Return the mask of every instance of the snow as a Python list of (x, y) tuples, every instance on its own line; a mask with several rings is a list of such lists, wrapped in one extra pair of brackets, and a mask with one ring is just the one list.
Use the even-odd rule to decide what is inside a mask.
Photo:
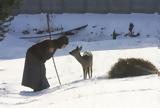
[[(88, 27), (80, 31), (72, 37), (71, 35), (69, 44), (65, 49), (57, 51), (54, 57), (62, 85), (63, 86), (59, 86), (52, 59), (51, 59), (46, 62), (47, 76), (49, 82), (51, 86), (50, 88), (36, 93), (29, 88), (21, 86), (21, 82), (23, 71), (26, 50), (32, 45), (39, 40), (34, 40), (20, 39), (21, 36), (27, 36), (22, 33), (23, 29), (30, 31), (29, 36), (37, 35), (33, 32), (34, 27), (42, 30), (47, 28), (46, 18), (46, 14), (39, 14), (29, 15), (23, 14), (16, 16), (14, 20), (11, 22), (10, 31), (5, 35), (7, 36), (4, 40), (0, 42), (0, 108), (28, 108), (32, 107), (47, 108), (159, 108), (160, 104), (160, 84), (159, 82), (160, 78), (156, 75), (152, 75), (115, 79), (107, 79), (107, 73), (113, 64), (117, 62), (119, 58), (142, 58), (151, 62), (159, 69), (160, 65), (159, 35), (160, 33), (160, 16), (157, 14), (144, 14), (140, 13), (124, 14), (92, 14), (88, 13), (86, 14), (53, 14), (52, 17), (53, 18), (52, 22), (53, 28), (55, 27), (72, 28), (79, 25), (88, 24)], [(69, 52), (77, 46), (82, 46), (82, 52), (87, 51), (91, 51), (93, 54), (93, 78), (91, 79), (83, 80), (83, 74), (81, 66), (73, 56), (69, 55)], [(131, 21), (135, 25), (134, 29), (135, 33), (140, 32), (140, 36), (136, 37), (124, 37), (124, 33), (128, 33), (128, 26)], [(113, 40), (111, 35), (114, 29), (121, 34), (116, 40)]]

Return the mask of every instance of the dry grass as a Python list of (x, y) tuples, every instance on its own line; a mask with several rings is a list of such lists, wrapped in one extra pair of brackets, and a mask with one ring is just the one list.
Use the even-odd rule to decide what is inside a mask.
[(122, 78), (127, 77), (138, 76), (145, 75), (154, 74), (158, 73), (158, 69), (150, 62), (142, 59), (134, 58), (129, 58), (125, 59), (118, 59), (120, 60), (116, 63), (114, 65), (111, 69), (108, 74), (108, 78)]

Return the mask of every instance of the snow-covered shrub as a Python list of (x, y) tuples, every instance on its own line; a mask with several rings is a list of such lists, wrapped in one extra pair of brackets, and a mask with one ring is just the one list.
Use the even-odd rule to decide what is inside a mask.
[(108, 74), (108, 78), (120, 78), (127, 77), (138, 76), (145, 75), (154, 74), (158, 73), (158, 69), (150, 62), (149, 61), (137, 58), (129, 58), (125, 59), (119, 59), (119, 61), (113, 65), (113, 66), (109, 72)]

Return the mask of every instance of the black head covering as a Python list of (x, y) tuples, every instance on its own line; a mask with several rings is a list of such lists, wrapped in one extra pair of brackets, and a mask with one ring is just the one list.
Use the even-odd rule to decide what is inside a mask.
[(61, 37), (57, 39), (56, 38), (58, 48), (60, 48), (64, 45), (68, 45), (69, 40), (68, 39), (66, 36), (63, 36)]

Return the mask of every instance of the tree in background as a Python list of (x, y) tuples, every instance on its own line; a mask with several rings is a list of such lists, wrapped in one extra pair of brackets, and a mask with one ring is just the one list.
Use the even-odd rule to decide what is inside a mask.
[(5, 36), (5, 32), (6, 34), (9, 30), (9, 26), (11, 21), (12, 21), (14, 17), (15, 16), (11, 15), (13, 10), (13, 8), (18, 7), (18, 5), (20, 1), (21, 0), (0, 0), (0, 40), (3, 40)]

